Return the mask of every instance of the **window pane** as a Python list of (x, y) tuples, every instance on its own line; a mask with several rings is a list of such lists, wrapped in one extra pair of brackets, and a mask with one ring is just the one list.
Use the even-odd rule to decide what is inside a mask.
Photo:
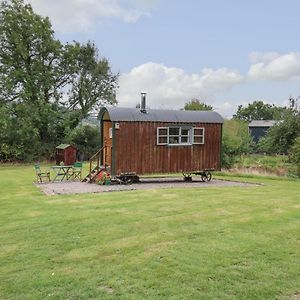
[(168, 140), (167, 137), (159, 137), (158, 143), (161, 144), (167, 144), (168, 141), (166, 140)]
[(190, 129), (188, 129), (182, 128), (181, 130), (181, 134), (184, 135), (189, 135)]
[(194, 136), (194, 143), (202, 144), (203, 142), (203, 137), (201, 136)]
[(190, 141), (189, 142), (189, 137), (187, 136), (181, 136), (181, 143), (189, 143)]
[(179, 136), (170, 136), (169, 139), (169, 144), (179, 144)]
[(179, 128), (170, 127), (169, 130), (169, 135), (179, 135)]
[(195, 128), (194, 131), (194, 135), (203, 135), (203, 128)]
[(168, 133), (168, 132), (167, 128), (159, 128), (158, 130), (158, 134), (161, 135), (167, 135)]

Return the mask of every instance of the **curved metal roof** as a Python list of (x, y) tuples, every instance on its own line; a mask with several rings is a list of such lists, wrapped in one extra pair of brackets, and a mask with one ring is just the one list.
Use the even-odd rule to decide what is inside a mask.
[(107, 110), (111, 121), (125, 121), (138, 122), (142, 121), (149, 122), (169, 122), (192, 123), (223, 123), (224, 121), (221, 115), (216, 112), (212, 111), (190, 111), (170, 110), (148, 109), (146, 113), (143, 113), (137, 108), (108, 107), (103, 107), (100, 112), (101, 119)]

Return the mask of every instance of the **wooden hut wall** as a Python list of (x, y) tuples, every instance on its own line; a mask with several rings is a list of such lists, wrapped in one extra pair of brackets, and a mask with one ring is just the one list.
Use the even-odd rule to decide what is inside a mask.
[[(135, 172), (139, 174), (175, 172), (202, 170), (206, 168), (211, 168), (220, 169), (221, 134), (222, 130), (222, 124), (193, 123), (188, 125), (195, 127), (201, 127), (205, 128), (205, 143), (201, 145), (179, 146), (157, 145), (157, 127), (163, 127), (176, 124), (152, 122), (119, 122), (119, 128), (115, 132), (115, 170), (117, 174), (124, 172)], [(177, 125), (187, 125), (178, 123)]]

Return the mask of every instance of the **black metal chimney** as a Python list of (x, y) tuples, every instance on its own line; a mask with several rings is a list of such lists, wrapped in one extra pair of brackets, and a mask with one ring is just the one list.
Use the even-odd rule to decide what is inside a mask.
[(142, 113), (146, 113), (146, 94), (148, 93), (142, 92), (141, 95), (141, 105), (140, 110)]

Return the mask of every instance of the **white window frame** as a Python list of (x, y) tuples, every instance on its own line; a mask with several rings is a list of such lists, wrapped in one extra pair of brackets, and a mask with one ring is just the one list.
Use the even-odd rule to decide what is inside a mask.
[[(178, 126), (173, 125), (175, 126), (171, 126), (167, 127), (169, 128), (168, 145), (171, 146), (176, 146), (180, 145), (181, 130), (182, 129)], [(170, 129), (178, 129), (178, 134), (170, 134)], [(170, 138), (178, 138), (178, 143), (170, 143)]]
[[(180, 129), (179, 140), (179, 144), (182, 145), (192, 145), (193, 135), (192, 137), (193, 132), (192, 127), (185, 126), (181, 126)], [(183, 135), (182, 132), (183, 129), (188, 130), (188, 135)], [(188, 137), (188, 142), (182, 142), (182, 137)]]
[[(193, 127), (193, 135), (192, 133), (193, 139), (193, 144), (204, 144), (205, 142), (205, 128), (203, 127)], [(202, 142), (198, 143), (200, 142), (195, 142), (195, 137), (202, 137)], [(195, 130), (202, 130), (202, 134), (195, 135)]]
[[(157, 145), (168, 145), (169, 139), (169, 127), (158, 127), (157, 130)], [(165, 137), (167, 138), (167, 142), (165, 143), (160, 143), (159, 140), (160, 137)], [(166, 130), (167, 130), (167, 134), (165, 135), (160, 135), (159, 132), (161, 129)]]
[[(205, 128), (203, 127), (195, 127), (181, 126), (177, 126), (173, 125), (175, 126), (161, 127), (157, 127), (157, 145), (179, 146), (189, 146), (195, 144), (195, 145), (199, 144), (204, 144), (205, 142)], [(176, 137), (178, 136), (178, 139), (179, 143), (170, 143), (170, 128), (178, 128), (179, 130), (179, 135), (175, 135), (171, 135), (171, 137)], [(182, 129), (187, 129), (188, 131), (188, 135), (182, 135)], [(202, 142), (195, 142), (195, 137), (200, 137), (202, 138)], [(166, 138), (166, 142), (164, 143), (159, 142), (159, 139), (162, 137)], [(186, 142), (182, 143), (182, 137), (188, 137), (188, 142)], [(199, 134), (195, 135), (195, 130), (201, 130), (203, 134)], [(168, 134), (160, 134), (160, 130), (166, 130)]]

